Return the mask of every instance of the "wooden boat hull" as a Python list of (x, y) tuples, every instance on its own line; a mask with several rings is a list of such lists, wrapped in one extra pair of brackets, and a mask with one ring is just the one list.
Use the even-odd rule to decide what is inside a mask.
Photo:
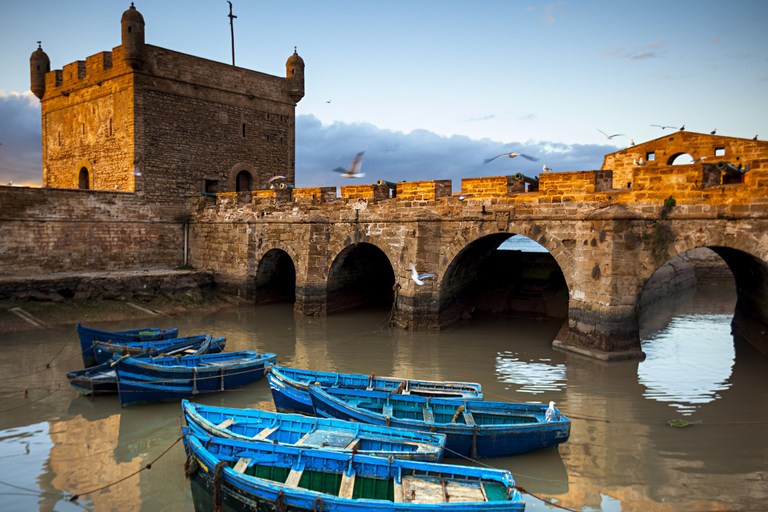
[[(168, 350), (179, 344), (188, 342), (199, 345), (205, 342), (206, 335), (199, 335), (191, 337), (152, 341), (138, 342), (106, 342), (98, 341), (94, 343), (93, 348), (97, 364), (102, 364), (107, 362), (111, 362), (115, 354), (122, 355), (136, 356), (144, 353), (151, 352), (159, 353)], [(224, 351), (226, 337), (213, 338), (210, 348), (206, 352), (212, 354)]]
[(150, 361), (140, 358), (131, 358), (115, 363), (115, 369), (117, 373), (119, 397), (122, 405), (147, 402), (172, 400), (234, 389), (261, 379), (264, 375), (266, 365), (276, 362), (276, 354), (259, 354), (249, 351), (243, 351), (176, 358), (160, 358)]
[[(103, 363), (81, 370), (66, 373), (71, 386), (84, 395), (107, 394), (118, 393), (117, 375), (112, 366), (113, 360), (109, 360)], [(221, 337), (215, 338), (209, 335), (190, 338), (175, 338), (176, 343), (167, 348), (144, 352), (134, 357), (150, 357), (159, 355), (161, 352), (166, 355), (174, 355), (192, 351), (191, 355), (198, 355), (221, 352), (225, 346), (226, 338)]]
[(341, 512), (380, 511), (475, 511), (492, 512), (523, 511), (525, 505), (510, 473), (502, 470), (354, 455), (320, 450), (300, 449), (267, 443), (249, 443), (226, 439), (192, 435), (185, 429), (184, 443), (187, 454), (187, 468), (196, 511), (211, 511), (219, 504), (224, 511), (316, 511), (321, 510)]
[(482, 400), (483, 396), (480, 384), (461, 382), (442, 382), (371, 376), (360, 374), (349, 374), (304, 370), (274, 365), (268, 369), (270, 388), (277, 410), (283, 412), (298, 412), (304, 414), (315, 414), (308, 390), (309, 384), (318, 384), (325, 387), (352, 389), (364, 389), (393, 392), (397, 394), (439, 397), (473, 399)]
[(365, 455), (437, 462), (441, 461), (445, 439), (444, 435), (349, 422), (340, 420), (311, 417), (297, 414), (285, 414), (255, 409), (240, 409), (200, 405), (182, 399), (182, 407), (187, 425), (193, 433), (245, 441), (277, 443), (289, 446), (337, 451), (350, 455), (354, 453)]
[(178, 328), (167, 329), (153, 328), (146, 328), (122, 331), (105, 331), (83, 326), (78, 322), (77, 330), (81, 345), (81, 349), (85, 367), (93, 366), (97, 364), (93, 348), (93, 344), (98, 341), (129, 342), (155, 341), (174, 338), (178, 337)]
[(424, 397), (394, 395), (386, 393), (361, 390), (340, 390), (311, 386), (310, 391), (316, 415), (409, 429), (447, 434), (446, 456), (461, 456), (475, 458), (512, 456), (567, 442), (570, 432), (570, 420), (559, 414), (550, 422), (545, 421), (546, 405), (445, 399), (428, 399)]

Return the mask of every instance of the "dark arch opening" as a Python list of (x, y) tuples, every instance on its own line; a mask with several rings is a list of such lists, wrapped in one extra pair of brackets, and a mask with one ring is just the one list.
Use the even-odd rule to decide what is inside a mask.
[(79, 189), (90, 189), (89, 173), (87, 168), (84, 167), (80, 169), (79, 176)]
[(236, 192), (246, 192), (252, 190), (252, 175), (247, 170), (242, 170), (237, 174), (236, 181)]
[[(498, 248), (513, 235), (500, 233), (487, 236), (473, 242), (458, 254), (449, 266), (443, 278), (438, 320), (441, 327), (480, 313), (486, 313), (510, 317), (567, 319), (569, 295), (564, 275), (554, 257), (546, 250), (533, 252), (523, 244), (516, 248)], [(525, 237), (515, 237), (514, 241), (533, 243)]]
[(391, 306), (394, 299), (393, 286), (395, 282), (394, 271), (390, 262), (384, 252), (373, 244), (361, 242), (347, 246), (335, 259), (330, 269), (327, 284), (326, 314), (331, 314), (363, 307), (374, 307)]
[(265, 304), (281, 302), (295, 302), (296, 269), (291, 257), (285, 251), (278, 249), (273, 249), (264, 254), (259, 263), (255, 281), (255, 304)]
[(681, 152), (682, 153), (677, 153), (670, 156), (667, 161), (667, 165), (688, 165), (693, 164), (693, 157), (689, 153), (685, 153)]

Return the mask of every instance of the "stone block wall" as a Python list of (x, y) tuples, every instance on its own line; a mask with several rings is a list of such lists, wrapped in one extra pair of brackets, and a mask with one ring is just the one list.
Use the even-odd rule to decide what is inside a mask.
[(452, 184), (451, 180), (438, 180), (434, 181), (404, 182), (397, 183), (397, 198), (404, 200), (433, 200), (437, 198), (446, 197), (451, 195), (452, 188)]
[(11, 187), (0, 187), (0, 271), (5, 275), (30, 275), (72, 271), (159, 267), (177, 267), (183, 263), (183, 226), (173, 218), (179, 211), (147, 206), (133, 193)]

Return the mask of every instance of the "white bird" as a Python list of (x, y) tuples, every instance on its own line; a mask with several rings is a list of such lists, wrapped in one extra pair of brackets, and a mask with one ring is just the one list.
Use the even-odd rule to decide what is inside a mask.
[(679, 129), (679, 131), (684, 131), (685, 129), (685, 125), (683, 124)]
[(638, 158), (633, 158), (633, 161), (634, 165), (639, 166), (640, 164), (637, 159)]
[(349, 170), (339, 167), (333, 170), (336, 172), (342, 172), (341, 176), (347, 178), (356, 178), (365, 176), (360, 172), (361, 168), (361, 163), (364, 152), (359, 152), (356, 156), (353, 161), (349, 169)]
[(695, 163), (699, 162), (707, 158), (707, 156), (704, 156), (697, 158), (692, 161)]
[(508, 156), (510, 158), (514, 158), (518, 156), (520, 156), (531, 161), (538, 161), (538, 158), (532, 157), (528, 155), (511, 152), (512, 153), (505, 153), (489, 159), (485, 159), (484, 162), (486, 164), (496, 159), (504, 156)]
[(640, 158), (638, 163), (641, 167), (642, 166), (646, 165), (646, 163), (643, 158)]
[(553, 169), (549, 168), (545, 165), (544, 164), (542, 168), (544, 172), (547, 172), (552, 170)]
[(716, 133), (717, 128), (716, 130), (716, 128), (714, 129), (710, 132), (710, 134), (715, 135)]
[(466, 194), (460, 193), (458, 194), (452, 194), (451, 197), (455, 197), (456, 198), (460, 201), (462, 201), (469, 197), (473, 196), (475, 194)]
[(550, 400), (548, 409), (546, 411), (545, 416), (545, 420), (546, 422), (550, 422), (556, 417), (555, 402)]
[(436, 274), (427, 273), (423, 274), (418, 274), (418, 273), (413, 262), (409, 262), (411, 270), (411, 278), (417, 285), (422, 286), (424, 285), (423, 279), (432, 277), (436, 277)]
[(632, 146), (636, 145), (635, 144), (633, 139), (631, 139), (630, 144)]
[(268, 181), (268, 183), (271, 183), (275, 181), (283, 179), (287, 179), (286, 176), (278, 175), (271, 177)]
[(670, 126), (666, 126), (653, 124), (649, 126), (659, 127), (663, 130), (667, 128), (669, 128), (673, 129), (676, 127)]
[(609, 135), (601, 130), (597, 129), (597, 131), (599, 131), (601, 133), (609, 140), (615, 137), (620, 136), (626, 136), (623, 134), (619, 134)]

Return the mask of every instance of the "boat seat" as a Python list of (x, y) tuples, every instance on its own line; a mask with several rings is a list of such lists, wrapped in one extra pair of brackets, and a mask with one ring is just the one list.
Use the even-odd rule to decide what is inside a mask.
[[(423, 477), (410, 476), (402, 478), (402, 502), (408, 503), (431, 504), (451, 502), (478, 502), (489, 501), (480, 481), (467, 481), (433, 478), (435, 477)], [(396, 485), (395, 494), (395, 500), (397, 500), (398, 491)]]
[(390, 405), (384, 405), (382, 410), (382, 414), (392, 417), (393, 413), (393, 407)]
[(423, 415), (424, 421), (429, 422), (434, 422), (434, 413), (432, 409), (428, 407), (424, 406), (426, 407), (423, 407)]
[(464, 420), (467, 425), (471, 425), (472, 426), (476, 425), (476, 423), (473, 416), (471, 412), (465, 410), (463, 413)]
[(353, 497), (355, 477), (357, 475), (354, 473), (348, 476), (346, 473), (342, 473), (341, 483), (338, 496), (341, 498), (352, 499)]
[(244, 457), (239, 459), (233, 468), (233, 470), (239, 473), (244, 473), (251, 461), (251, 458), (246, 458)]
[(222, 429), (226, 429), (230, 427), (234, 422), (233, 418), (227, 418), (225, 420), (216, 426)]
[(272, 433), (276, 431), (279, 427), (275, 426), (277, 427), (267, 428), (266, 428), (262, 430), (254, 436), (253, 435), (252, 439), (257, 440), (263, 440), (268, 438)]
[(298, 487), (302, 476), (303, 470), (297, 470), (292, 468), (286, 480), (285, 484), (294, 487)]

